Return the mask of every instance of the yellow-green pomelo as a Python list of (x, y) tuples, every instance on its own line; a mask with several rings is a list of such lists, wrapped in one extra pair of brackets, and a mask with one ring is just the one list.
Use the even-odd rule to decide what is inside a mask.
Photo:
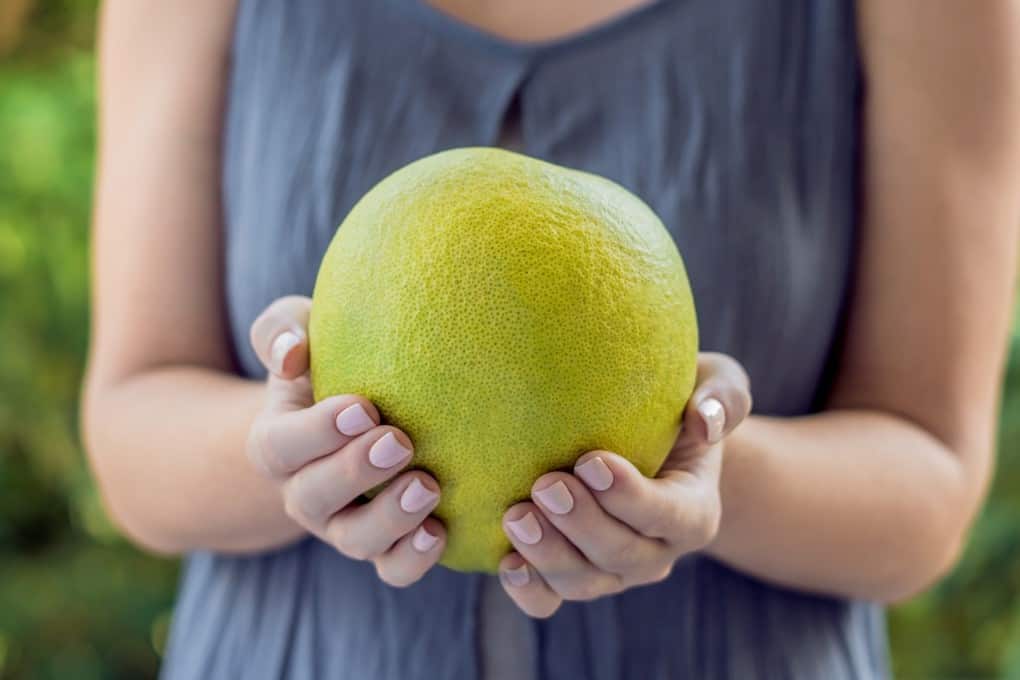
[(657, 472), (669, 450), (695, 380), (697, 344), (695, 309), (681, 256), (659, 219), (641, 200), (610, 180), (498, 149), (466, 148), (442, 152), (411, 163), (381, 181), (357, 203), (340, 227), (323, 260), (315, 287), (310, 325), (311, 373), (316, 398), (355, 392), (375, 402), (386, 420), (404, 430), (416, 445), (412, 466), (432, 472), (442, 488), (436, 515), (444, 522), (449, 536), (442, 563), (454, 569), (492, 572), (510, 547), (500, 524), (507, 507), (529, 497), (533, 481), (550, 470), (568, 469), (585, 450), (608, 449), (629, 458), (647, 476)]

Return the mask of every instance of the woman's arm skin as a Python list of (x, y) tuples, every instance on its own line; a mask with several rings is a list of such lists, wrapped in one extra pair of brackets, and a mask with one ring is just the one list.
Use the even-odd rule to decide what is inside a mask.
[[(244, 552), (271, 549), (312, 533), (352, 558), (371, 560), (382, 578), (395, 586), (415, 582), (436, 562), (444, 547), (443, 525), (427, 516), (438, 501), (438, 484), (423, 471), (400, 473), (410, 460), (412, 442), (396, 428), (381, 426), (375, 406), (353, 394), (334, 397), (313, 405), (307, 375), (307, 298), (281, 298), (254, 323), (251, 342), (271, 374), (267, 384), (233, 376), (222, 296), (219, 188), (220, 122), (233, 8), (229, 2), (112, 0), (104, 5), (101, 58), (100, 160), (94, 233), (94, 326), (82, 421), (88, 451), (112, 518), (137, 542), (159, 552), (176, 553), (197, 549)], [(351, 502), (364, 491), (397, 476), (384, 492), (365, 505)]]
[(284, 514), (278, 489), (260, 477), (246, 459), (244, 445), (250, 425), (264, 404), (265, 385), (233, 377), (221, 288), (219, 134), (234, 4), (226, 0), (171, 3), (111, 0), (103, 6), (100, 33), (99, 157), (93, 239), (93, 322), (90, 360), (85, 392), (83, 427), (87, 447), (111, 515), (133, 539), (153, 550), (172, 553), (199, 546), (239, 551), (273, 547), (296, 539), (303, 532)]
[(727, 440), (722, 484), (723, 514), (720, 534), (709, 551), (739, 569), (786, 586), (867, 599), (898, 601), (919, 592), (953, 565), (985, 492), (991, 471), (999, 390), (1009, 326), (1020, 221), (1020, 3), (1011, 0), (863, 1), (858, 5), (867, 84), (862, 248), (842, 360), (828, 412), (797, 419), (750, 418)]

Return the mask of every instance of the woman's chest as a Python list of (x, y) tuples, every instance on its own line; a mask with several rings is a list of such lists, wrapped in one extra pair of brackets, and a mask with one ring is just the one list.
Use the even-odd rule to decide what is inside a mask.
[(463, 23), (504, 39), (521, 42), (549, 41), (590, 30), (594, 27), (612, 20), (656, 0), (560, 0), (553, 2), (544, 0), (432, 0), (410, 0), (414, 2), (423, 2)]
[(685, 257), (698, 305), (703, 346), (741, 358), (758, 387), (757, 402), (766, 412), (798, 412), (809, 408), (828, 361), (848, 281), (856, 215), (857, 73), (851, 14), (840, 1), (786, 1), (763, 6), (750, 0), (663, 2), (585, 35), (538, 49), (523, 48), (482, 35), (435, 15), (401, 11), (394, 0), (374, 4), (315, 1), (299, 9), (280, 3), (241, 0), (225, 149), (224, 183), (228, 305), (244, 369), (256, 371), (243, 331), (262, 307), (278, 295), (311, 292), (318, 263), (335, 230), (354, 202), (377, 181), (402, 164), (446, 147), (496, 144), (510, 111), (518, 122), (520, 150), (530, 155), (611, 177), (644, 198), (661, 216)]

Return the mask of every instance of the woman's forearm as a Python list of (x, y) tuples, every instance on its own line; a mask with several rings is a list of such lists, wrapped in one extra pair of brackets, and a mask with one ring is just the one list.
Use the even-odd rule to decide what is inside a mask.
[(742, 571), (785, 586), (836, 595), (883, 601), (900, 601), (930, 584), (952, 564), (973, 513), (962, 466), (953, 453), (922, 429), (892, 415), (875, 412), (845, 410), (792, 419), (750, 417), (726, 440), (721, 488), (723, 512), (719, 536), (707, 552)]
[[(952, 563), (972, 513), (964, 493), (963, 469), (951, 451), (921, 429), (894, 416), (873, 412), (847, 410), (789, 419), (752, 416), (727, 438), (721, 487), (723, 512), (719, 536), (706, 551), (736, 568), (780, 585), (837, 595), (887, 601), (902, 599), (925, 587)], [(304, 534), (284, 513), (278, 490), (251, 467), (244, 454), (248, 428), (263, 404), (264, 385), (215, 371), (192, 367), (168, 367), (135, 375), (114, 385), (90, 387), (86, 396), (85, 433), (92, 460), (112, 516), (132, 538), (151, 549), (172, 554), (198, 549), (236, 552), (254, 552), (282, 546)]]
[(249, 426), (263, 405), (265, 385), (208, 369), (193, 367), (167, 367), (140, 373), (110, 385), (89, 385), (85, 395), (84, 430), (87, 446), (110, 514), (126, 533), (139, 543), (158, 552), (177, 553), (199, 549), (233, 552), (259, 551), (284, 545), (302, 536), (302, 531), (285, 515), (278, 489), (260, 476), (246, 458), (245, 445)]

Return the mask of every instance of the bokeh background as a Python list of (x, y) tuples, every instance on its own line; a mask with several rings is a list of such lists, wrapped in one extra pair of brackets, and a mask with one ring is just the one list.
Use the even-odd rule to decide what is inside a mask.
[[(0, 678), (141, 678), (155, 675), (166, 637), (179, 565), (144, 555), (120, 538), (106, 519), (87, 470), (77, 434), (77, 402), (87, 340), (88, 300), (88, 231), (94, 147), (94, 42), (95, 0), (0, 0)], [(954, 573), (930, 593), (890, 612), (891, 648), (898, 678), (1020, 678), (1020, 458), (1020, 332), (1014, 332), (999, 438), (999, 467), (990, 500), (974, 531), (966, 555)]]

